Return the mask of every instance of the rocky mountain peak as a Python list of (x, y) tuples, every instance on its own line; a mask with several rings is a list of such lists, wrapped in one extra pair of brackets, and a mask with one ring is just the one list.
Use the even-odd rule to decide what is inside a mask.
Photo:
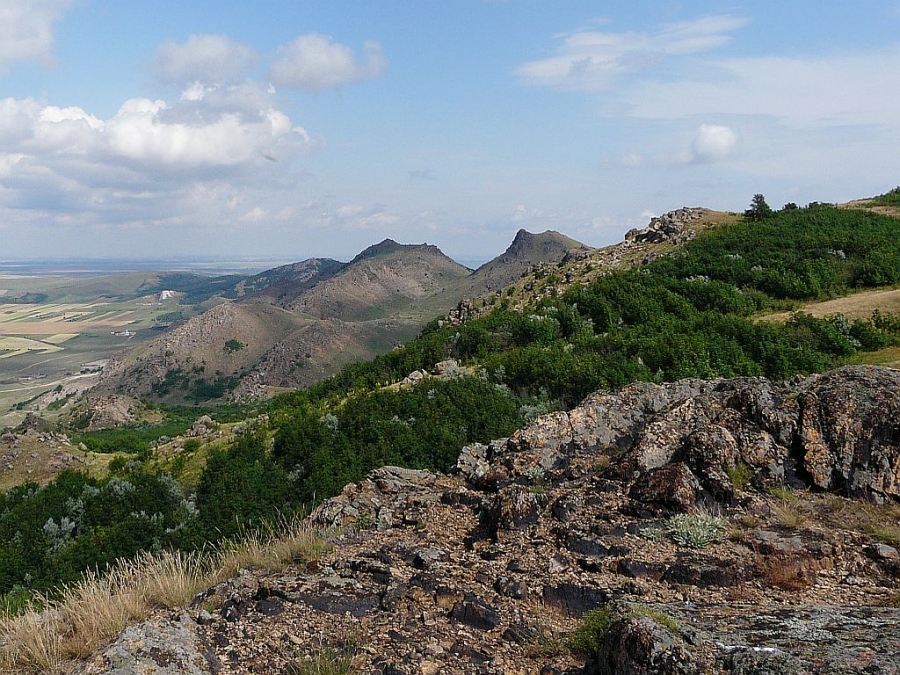
[(511, 244), (502, 255), (486, 264), (479, 269), (485, 268), (499, 261), (507, 263), (517, 260), (525, 259), (528, 263), (533, 264), (552, 261), (556, 262), (568, 252), (574, 250), (590, 250), (587, 246), (558, 232), (550, 230), (540, 233), (532, 233), (520, 228), (516, 234)]

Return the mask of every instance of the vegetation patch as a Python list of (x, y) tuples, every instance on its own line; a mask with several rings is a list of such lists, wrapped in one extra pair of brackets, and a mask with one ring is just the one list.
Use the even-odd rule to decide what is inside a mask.
[(900, 207), (900, 186), (898, 186), (886, 193), (867, 200), (870, 205), (875, 206)]
[(235, 339), (231, 339), (226, 341), (224, 347), (225, 351), (231, 353), (240, 351), (246, 347), (245, 344)]
[(700, 513), (693, 514), (677, 514), (671, 517), (666, 523), (666, 527), (673, 540), (678, 544), (687, 548), (702, 549), (724, 540), (727, 534), (727, 523), (723, 517)]
[(569, 649), (575, 654), (585, 657), (596, 656), (606, 634), (615, 621), (620, 618), (615, 609), (608, 605), (597, 608), (586, 613), (576, 628), (569, 637), (568, 642)]

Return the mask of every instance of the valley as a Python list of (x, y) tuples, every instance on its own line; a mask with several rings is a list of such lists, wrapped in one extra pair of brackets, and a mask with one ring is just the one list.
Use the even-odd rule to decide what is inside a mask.
[[(129, 299), (94, 298), (71, 302), (3, 303), (0, 295), (0, 426), (16, 426), (24, 417), (26, 409), (50, 414), (98, 382), (101, 369), (111, 357), (132, 344), (147, 340), (166, 326), (171, 315), (182, 315), (184, 311), (175, 297), (160, 301), (158, 296)], [(8, 295), (29, 286), (14, 278), (0, 280)]]

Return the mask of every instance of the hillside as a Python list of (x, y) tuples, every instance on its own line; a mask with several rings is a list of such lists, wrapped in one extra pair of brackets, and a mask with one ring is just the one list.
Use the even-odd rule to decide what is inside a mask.
[(335, 319), (343, 321), (365, 321), (397, 315), (416, 310), (426, 300), (441, 293), (450, 285), (468, 276), (471, 271), (447, 257), (436, 246), (422, 245), (401, 245), (388, 239), (361, 252), (344, 269), (301, 294), (287, 306), (290, 310), (324, 319)]
[[(384, 466), (318, 507), (307, 521), (329, 538), (330, 547), (304, 540), (293, 544), (305, 558), (274, 569), (245, 569), (196, 593), (187, 578), (183, 594), (171, 594), (147, 619), (126, 629), (105, 627), (113, 644), (88, 651), (87, 673), (164, 672), (174, 675), (325, 672), (426, 673), (503, 673), (536, 672), (682, 675), (696, 673), (889, 673), (900, 667), (898, 516), (900, 445), (880, 420), (900, 417), (900, 373), (886, 368), (845, 368), (823, 375), (778, 382), (757, 378), (630, 385), (620, 390), (597, 393), (572, 410), (543, 416), (506, 439), (463, 447), (451, 475)], [(27, 672), (33, 633), (26, 624), (7, 625), (8, 665)], [(67, 610), (77, 621), (58, 644), (74, 650), (93, 624), (73, 599)], [(55, 612), (34, 617), (50, 635), (62, 627)], [(59, 665), (61, 654), (51, 647), (41, 659)], [(121, 603), (119, 595), (105, 599), (98, 586), (94, 603)]]
[(266, 302), (224, 302), (169, 331), (110, 360), (103, 372), (100, 383), (92, 395), (126, 391), (131, 396), (154, 396), (160, 399), (181, 400), (185, 397), (204, 400), (221, 397), (283, 337), (309, 325), (311, 321)]
[[(403, 245), (388, 239), (365, 250), (348, 263), (318, 258), (277, 268), (237, 282), (227, 293), (238, 298), (235, 302), (220, 304), (148, 343), (126, 351), (109, 363), (97, 393), (119, 392), (173, 402), (212, 400), (224, 397), (260, 398), (281, 390), (307, 386), (333, 374), (350, 362), (368, 359), (388, 351), (416, 336), (425, 323), (450, 309), (468, 294), (484, 292), (487, 283), (520, 276), (523, 269), (561, 260), (572, 250), (588, 250), (582, 245), (554, 232), (534, 236), (520, 231), (510, 249), (475, 273), (460, 265), (429, 244)], [(229, 342), (242, 347), (229, 349), (222, 346)]]
[[(561, 294), (571, 287), (584, 286), (613, 271), (631, 268), (670, 254), (710, 227), (731, 224), (740, 220), (738, 215), (702, 208), (683, 207), (652, 218), (645, 228), (629, 230), (622, 242), (593, 250), (554, 232), (537, 235), (522, 234), (522, 247), (513, 246), (503, 255), (479, 268), (473, 276), (484, 283), (471, 285), (463, 300), (446, 317), (452, 323), (462, 323), (487, 314), (495, 309), (506, 308), (522, 311), (546, 298)], [(534, 251), (535, 247), (563, 253), (531, 264), (514, 263), (515, 257), (507, 255), (521, 249)], [(497, 286), (498, 281), (507, 281), (503, 286)], [(505, 258), (503, 265), (495, 262)]]

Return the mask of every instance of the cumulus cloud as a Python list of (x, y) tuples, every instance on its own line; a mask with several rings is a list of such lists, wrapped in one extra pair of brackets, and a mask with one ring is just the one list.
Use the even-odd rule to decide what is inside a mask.
[(6, 99), (0, 102), (0, 138), (5, 138), (9, 146), (33, 155), (37, 161), (46, 161), (63, 156), (82, 155), (92, 151), (95, 159), (109, 162), (124, 161), (148, 168), (163, 166), (195, 167), (204, 166), (230, 167), (281, 154), (294, 155), (310, 148), (315, 143), (302, 127), (295, 126), (283, 112), (271, 107), (251, 117), (235, 112), (225, 113), (189, 124), (179, 119), (179, 112), (169, 108), (165, 101), (139, 98), (126, 101), (111, 119), (104, 121), (77, 107), (42, 106), (33, 100)]
[(729, 156), (736, 146), (738, 141), (737, 136), (731, 128), (726, 126), (702, 124), (698, 130), (692, 145), (693, 161), (700, 163), (722, 160)]
[(46, 63), (52, 62), (53, 24), (61, 18), (73, 0), (4, 0), (0, 5), (0, 73), (10, 63), (16, 61), (38, 61)]
[(385, 71), (386, 63), (381, 46), (375, 42), (368, 41), (364, 44), (365, 60), (358, 59), (352, 48), (333, 41), (331, 37), (314, 33), (299, 37), (279, 50), (277, 58), (271, 65), (270, 74), (272, 81), (278, 85), (310, 91), (337, 89), (345, 84), (378, 77)]
[(157, 49), (152, 65), (153, 72), (160, 81), (182, 85), (188, 85), (195, 89), (202, 84), (234, 83), (243, 81), (259, 59), (255, 51), (252, 47), (237, 42), (227, 36), (202, 34), (189, 36), (185, 43), (166, 42)]
[(704, 17), (698, 20), (668, 24), (651, 33), (627, 32), (619, 33), (586, 29), (563, 35), (554, 55), (523, 64), (516, 71), (522, 83), (563, 89), (596, 91), (606, 89), (623, 74), (649, 68), (667, 59), (709, 51), (726, 43), (731, 39), (729, 34), (747, 23), (747, 19), (726, 15)]
[(284, 114), (274, 110), (266, 111), (254, 120), (245, 120), (237, 113), (227, 113), (208, 123), (192, 125), (166, 119), (167, 107), (164, 102), (145, 99), (135, 99), (125, 103), (109, 122), (107, 129), (109, 147), (114, 155), (138, 161), (167, 165), (200, 166), (233, 166), (270, 152), (270, 147), (292, 136), (302, 144), (308, 142), (309, 136), (300, 128), (294, 129)]

